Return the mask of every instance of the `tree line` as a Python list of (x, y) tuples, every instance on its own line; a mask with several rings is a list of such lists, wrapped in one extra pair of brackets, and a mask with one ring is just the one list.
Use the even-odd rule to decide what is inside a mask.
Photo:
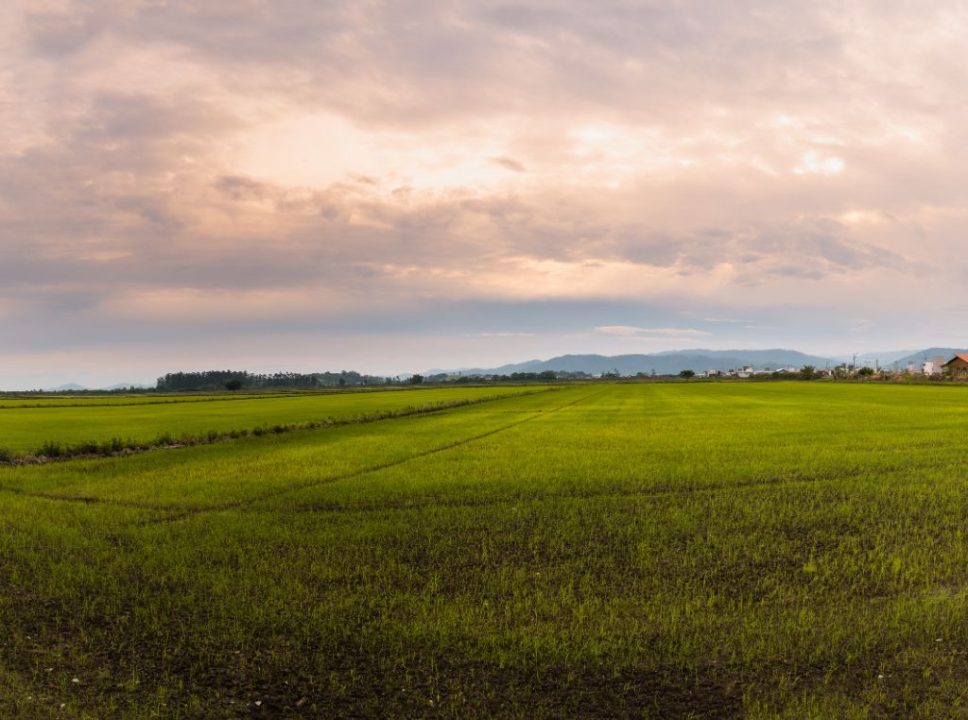
[(365, 375), (354, 371), (303, 373), (284, 373), (262, 374), (231, 370), (210, 370), (206, 371), (169, 373), (157, 379), (156, 391), (187, 391), (261, 389), (278, 388), (303, 389), (341, 387), (418, 385), (427, 384), (484, 384), (508, 382), (551, 382), (563, 380), (581, 380), (592, 379), (592, 375), (582, 372), (545, 371), (539, 372), (517, 372), (505, 375), (473, 374), (455, 376), (444, 373), (424, 376), (418, 374), (403, 378)]
[(250, 373), (246, 371), (220, 370), (169, 373), (157, 379), (156, 390), (173, 391), (227, 389), (233, 390), (246, 389), (346, 387), (389, 384), (387, 378), (366, 375), (353, 371), (311, 373), (307, 374), (288, 372), (265, 374)]

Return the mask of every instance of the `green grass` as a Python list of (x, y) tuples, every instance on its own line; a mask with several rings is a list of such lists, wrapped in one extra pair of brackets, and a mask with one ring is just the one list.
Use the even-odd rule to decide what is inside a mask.
[(248, 390), (211, 392), (201, 391), (179, 391), (175, 392), (155, 391), (134, 393), (98, 392), (87, 392), (83, 394), (49, 393), (40, 392), (0, 393), (0, 408), (19, 408), (34, 407), (41, 408), (64, 407), (92, 407), (122, 405), (147, 405), (234, 400), (267, 399), (283, 397), (334, 395), (421, 391), (429, 389), (444, 389), (433, 386), (358, 386), (343, 388), (296, 389), (277, 388), (261, 390)]
[(202, 437), (231, 431), (328, 421), (343, 422), (367, 416), (395, 413), (442, 404), (457, 403), (534, 391), (531, 387), (461, 387), (432, 389), (328, 393), (230, 395), (140, 398), (100, 397), (52, 399), (44, 403), (17, 404), (12, 401), (0, 402), (0, 448), (16, 453), (55, 455), (68, 448), (86, 443), (106, 443), (114, 439), (142, 443), (165, 437), (170, 443), (184, 437)]
[(964, 718), (968, 669), (968, 389), (807, 383), (733, 384), (583, 385), (412, 417), (233, 440), (194, 448), (0, 469), (0, 717), (374, 717)]

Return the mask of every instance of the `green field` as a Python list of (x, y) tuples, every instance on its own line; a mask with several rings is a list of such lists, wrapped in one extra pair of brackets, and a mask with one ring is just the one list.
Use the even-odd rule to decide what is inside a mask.
[(167, 433), (174, 438), (281, 424), (298, 424), (325, 420), (345, 421), (374, 413), (389, 413), (447, 403), (456, 403), (530, 391), (534, 388), (510, 387), (459, 387), (451, 388), (387, 391), (246, 395), (207, 395), (132, 397), (91, 396), (41, 399), (0, 399), (0, 448), (22, 453), (38, 452), (47, 443), (55, 442), (67, 446), (88, 441), (103, 442), (115, 438), (145, 443)]
[[(968, 388), (808, 383), (651, 383), (575, 386), (424, 414), (132, 455), (0, 468), (0, 718), (158, 718), (339, 717), (935, 718), (968, 717)], [(258, 425), (267, 406), (295, 399), (224, 402), (231, 422)], [(179, 431), (187, 417), (152, 405), (130, 423)], [(339, 397), (354, 417), (368, 396)], [(114, 408), (84, 408), (94, 428), (104, 413)], [(402, 392), (371, 396), (393, 403)]]

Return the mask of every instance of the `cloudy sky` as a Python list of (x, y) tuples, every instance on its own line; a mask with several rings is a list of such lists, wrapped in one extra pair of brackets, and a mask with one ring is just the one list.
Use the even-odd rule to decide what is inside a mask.
[(961, 1), (693, 0), (385, 0), (6, 0), (0, 4), (0, 387), (145, 381), (169, 370), (226, 367), (255, 370), (359, 370), (382, 373), (496, 364), (569, 352), (645, 352), (678, 348), (783, 347), (837, 354), (968, 342), (968, 61), (968, 7)]

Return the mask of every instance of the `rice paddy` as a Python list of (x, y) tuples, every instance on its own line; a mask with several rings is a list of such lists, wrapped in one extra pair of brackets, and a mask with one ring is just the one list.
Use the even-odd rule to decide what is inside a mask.
[(500, 391), (472, 388), (145, 406), (62, 408), (28, 432), (6, 417), (31, 418), (40, 409), (0, 409), (0, 446), (30, 449), (45, 441), (75, 442), (126, 430), (154, 434), (301, 422), (337, 414), (357, 421), (129, 455), (0, 468), (0, 716), (13, 718), (484, 717), (817, 718), (964, 717), (968, 679), (968, 388), (806, 383), (648, 383), (505, 389), (500, 398), (401, 417), (382, 412), (416, 404), (416, 396), (482, 401)]
[(284, 393), (127, 397), (79, 397), (0, 400), (0, 448), (17, 453), (43, 455), (45, 446), (65, 448), (90, 443), (108, 443), (114, 439), (120, 444), (149, 443), (163, 437), (168, 443), (215, 434), (316, 423), (345, 423), (376, 416), (394, 415), (528, 392), (533, 389), (517, 387), (462, 387), (454, 388), (351, 392)]

